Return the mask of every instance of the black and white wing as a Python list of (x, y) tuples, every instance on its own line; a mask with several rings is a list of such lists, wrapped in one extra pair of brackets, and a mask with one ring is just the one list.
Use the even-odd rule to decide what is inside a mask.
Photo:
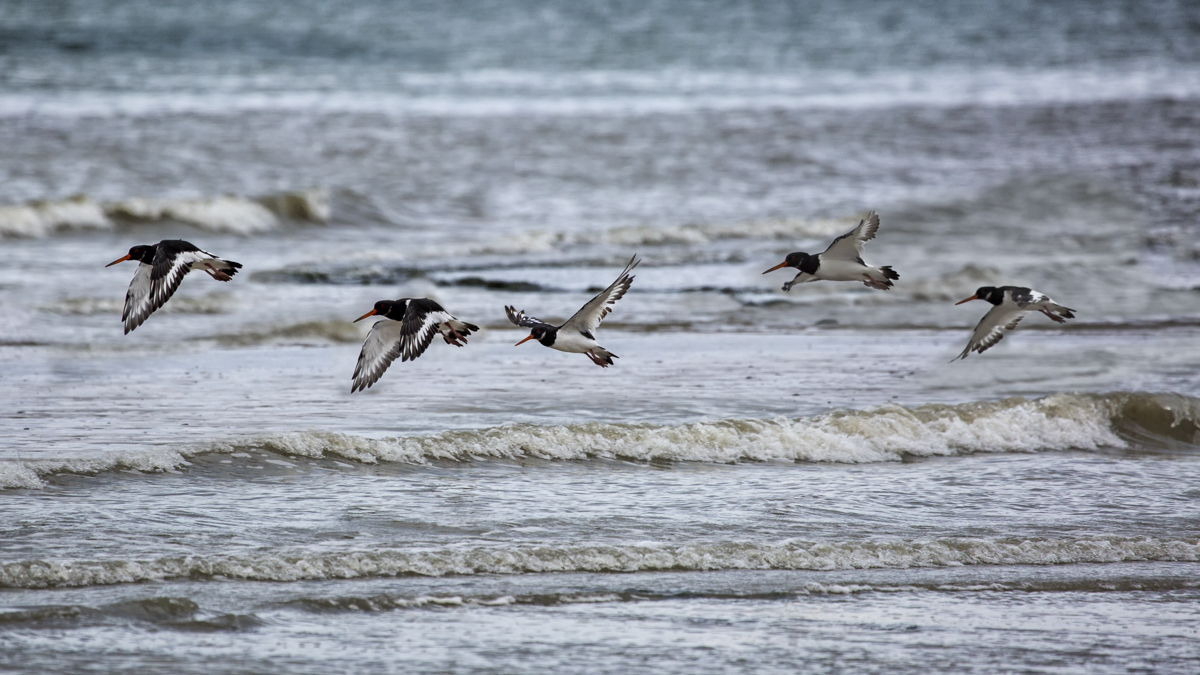
[(525, 310), (517, 310), (512, 306), (505, 306), (506, 313), (510, 321), (517, 326), (531, 328), (539, 326), (545, 326), (550, 325), (545, 322), (534, 317), (526, 315)]
[(382, 375), (396, 358), (400, 357), (402, 352), (402, 322), (384, 318), (373, 325), (362, 347), (353, 376), (352, 393), (372, 386)]
[(621, 299), (629, 289), (634, 278), (630, 273), (640, 262), (635, 255), (629, 262), (615, 281), (589, 301), (574, 315), (563, 324), (562, 328), (572, 328), (583, 334), (591, 336), (606, 316), (612, 311), (611, 307), (617, 300)]
[(966, 358), (971, 351), (982, 353), (1003, 339), (1005, 330), (1014, 330), (1022, 319), (1027, 315), (1029, 310), (1022, 309), (1006, 303), (991, 308), (980, 321), (975, 328), (965, 349), (955, 360)]
[(1049, 296), (1032, 289), (1020, 287), (1013, 287), (1010, 291), (1011, 298), (1018, 307), (1024, 308), (1032, 304), (1039, 304), (1052, 301)]
[(142, 324), (157, 307), (152, 304), (152, 276), (153, 266), (140, 261), (127, 291), (122, 317), (124, 324), (124, 333), (127, 334)]
[(876, 235), (879, 225), (879, 219), (876, 211), (870, 211), (853, 230), (835, 239), (821, 255), (822, 258), (853, 261), (862, 263), (863, 247), (864, 243), (873, 239)]
[(454, 318), (437, 302), (426, 298), (410, 299), (407, 304), (405, 314), (401, 323), (401, 331), (402, 361), (415, 360), (429, 347), (435, 335), (439, 334), (439, 325)]
[(160, 245), (155, 255), (151, 277), (151, 302), (153, 306), (152, 311), (164, 305), (174, 294), (185, 276), (191, 271), (193, 263), (199, 262), (212, 257), (199, 249), (191, 250), (174, 250)]

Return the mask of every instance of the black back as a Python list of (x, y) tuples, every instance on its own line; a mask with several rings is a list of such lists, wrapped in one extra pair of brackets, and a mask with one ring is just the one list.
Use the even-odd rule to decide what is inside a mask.
[(1032, 301), (1033, 297), (1033, 292), (1028, 288), (1023, 287), (1007, 286), (997, 287), (985, 286), (977, 289), (975, 294), (977, 298), (998, 306), (1003, 303), (1006, 292), (1010, 292), (1014, 300), (1019, 303), (1027, 303)]
[(182, 240), (163, 240), (156, 245), (159, 251), (172, 258), (179, 253), (184, 252), (199, 251), (200, 249), (189, 242)]
[[(155, 245), (156, 254), (152, 257), (154, 266), (151, 279), (157, 281), (167, 277), (174, 266), (177, 255), (184, 252), (199, 251), (201, 250), (189, 242), (182, 240), (164, 240)], [(190, 269), (185, 267), (182, 274), (186, 274)]]
[(406, 299), (408, 302), (408, 308), (422, 316), (434, 312), (443, 312), (446, 310), (437, 302), (427, 298), (412, 298)]
[(384, 300), (376, 302), (374, 306), (376, 314), (396, 321), (402, 321), (411, 308), (416, 316), (422, 317), (433, 312), (445, 312), (444, 308), (436, 301), (426, 298), (403, 298), (392, 301)]

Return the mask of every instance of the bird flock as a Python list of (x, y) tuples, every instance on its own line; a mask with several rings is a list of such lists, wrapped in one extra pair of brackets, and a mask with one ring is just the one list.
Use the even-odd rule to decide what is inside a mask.
[[(426, 351), (437, 334), (448, 344), (462, 347), (479, 326), (457, 319), (437, 302), (426, 297), (376, 301), (373, 309), (354, 321), (380, 316), (366, 337), (352, 376), (352, 393), (372, 387), (398, 356), (403, 361), (415, 360)], [(172, 297), (185, 276), (193, 270), (203, 271), (217, 281), (229, 282), (243, 265), (219, 258), (183, 240), (164, 240), (156, 244), (132, 246), (127, 255), (106, 266), (134, 260), (139, 263), (126, 295), (122, 317), (127, 335)], [(596, 366), (608, 368), (618, 356), (597, 343), (595, 333), (616, 302), (628, 292), (635, 277), (631, 272), (642, 262), (634, 255), (612, 284), (592, 298), (560, 326), (547, 323), (511, 306), (504, 307), (510, 322), (531, 332), (516, 345), (532, 340), (557, 351), (585, 354)], [(781, 287), (785, 293), (798, 284), (820, 281), (860, 282), (871, 289), (888, 291), (900, 277), (890, 266), (873, 266), (863, 261), (863, 246), (878, 233), (879, 216), (871, 210), (852, 231), (838, 237), (821, 253), (792, 252), (780, 263), (762, 273), (766, 274), (787, 267), (799, 270), (795, 277)], [(983, 287), (955, 305), (978, 299), (994, 305), (975, 326), (965, 348), (954, 360), (966, 358), (971, 352), (982, 353), (996, 344), (1027, 315), (1037, 311), (1059, 324), (1074, 318), (1073, 310), (1057, 303), (1046, 294), (1024, 287)]]

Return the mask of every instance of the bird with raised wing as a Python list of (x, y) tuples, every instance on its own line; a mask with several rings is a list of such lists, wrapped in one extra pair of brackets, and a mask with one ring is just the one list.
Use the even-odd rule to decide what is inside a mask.
[(900, 276), (889, 266), (870, 266), (862, 259), (864, 243), (875, 238), (879, 225), (879, 217), (875, 211), (870, 211), (853, 230), (835, 239), (824, 252), (811, 255), (805, 252), (795, 252), (788, 254), (783, 262), (762, 273), (766, 274), (785, 267), (795, 268), (801, 270), (793, 279), (782, 286), (782, 290), (788, 292), (793, 285), (823, 280), (834, 281), (858, 281), (872, 289), (889, 290)]
[(467, 336), (479, 330), (479, 326), (461, 321), (449, 313), (436, 301), (426, 298), (403, 298), (393, 301), (384, 300), (376, 302), (373, 309), (354, 321), (358, 322), (372, 316), (385, 317), (373, 325), (362, 347), (353, 376), (352, 393), (370, 387), (378, 380), (397, 357), (404, 361), (414, 360), (423, 354), (430, 345), (435, 335), (441, 334), (447, 344), (462, 347), (467, 343)]
[(243, 266), (239, 263), (221, 259), (184, 240), (163, 240), (156, 244), (133, 246), (127, 255), (106, 265), (106, 268), (131, 259), (139, 263), (126, 295), (122, 317), (125, 335), (138, 327), (155, 311), (166, 303), (173, 295), (188, 272), (198, 270), (204, 271), (215, 280), (226, 282)]
[(550, 348), (569, 353), (584, 353), (599, 367), (609, 367), (617, 356), (598, 344), (595, 333), (602, 321), (612, 310), (612, 305), (628, 291), (634, 278), (630, 273), (640, 262), (635, 254), (630, 260), (616, 280), (587, 303), (574, 315), (561, 325), (556, 326), (527, 315), (511, 306), (505, 307), (508, 318), (516, 325), (532, 329), (530, 335), (519, 341), (516, 346), (533, 339)]
[(958, 305), (977, 299), (986, 301), (993, 305), (976, 326), (965, 349), (955, 360), (966, 358), (972, 351), (982, 353), (1003, 339), (1005, 329), (1012, 332), (1026, 315), (1032, 312), (1040, 312), (1057, 323), (1063, 323), (1068, 319), (1075, 319), (1074, 310), (1058, 304), (1048, 296), (1030, 288), (1010, 286), (994, 287), (979, 287), (974, 295), (954, 304)]

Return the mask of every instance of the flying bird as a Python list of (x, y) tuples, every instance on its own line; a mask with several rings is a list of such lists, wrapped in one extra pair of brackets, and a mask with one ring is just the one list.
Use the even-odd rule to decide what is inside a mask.
[(974, 295), (954, 304), (958, 305), (977, 299), (984, 300), (994, 305), (984, 316), (975, 328), (965, 349), (955, 360), (966, 358), (973, 351), (981, 353), (998, 343), (1004, 336), (1004, 330), (1012, 331), (1028, 313), (1038, 311), (1057, 323), (1063, 323), (1068, 319), (1075, 319), (1074, 310), (1058, 304), (1045, 294), (1028, 288), (1011, 286), (995, 287), (986, 286), (978, 288)]
[(879, 218), (875, 211), (870, 211), (855, 229), (835, 239), (823, 253), (813, 255), (803, 252), (795, 252), (788, 254), (783, 262), (763, 272), (765, 274), (786, 267), (796, 268), (800, 270), (793, 280), (784, 284), (781, 289), (786, 292), (796, 284), (822, 280), (837, 281), (859, 281), (872, 289), (887, 290), (893, 286), (893, 281), (899, 279), (899, 275), (889, 266), (874, 267), (864, 262), (862, 258), (864, 243), (875, 238), (879, 225)]
[(374, 308), (354, 321), (357, 322), (375, 315), (385, 317), (373, 325), (363, 345), (353, 376), (352, 393), (371, 387), (399, 355), (402, 361), (414, 360), (423, 354), (437, 334), (441, 334), (447, 344), (462, 347), (467, 341), (467, 336), (479, 330), (478, 326), (460, 321), (449, 313), (436, 301), (425, 298), (403, 298), (395, 301), (384, 300), (375, 303)]
[(516, 346), (534, 338), (544, 346), (564, 352), (585, 354), (598, 366), (607, 367), (613, 364), (613, 360), (618, 357), (599, 345), (596, 340), (595, 333), (603, 319), (612, 311), (611, 306), (626, 293), (635, 277), (629, 274), (640, 263), (635, 254), (614, 282), (584, 305), (578, 312), (560, 326), (555, 326), (526, 315), (524, 310), (518, 311), (512, 306), (505, 307), (508, 318), (516, 325), (532, 329), (530, 335), (519, 341)]
[(239, 263), (221, 259), (184, 240), (164, 240), (156, 244), (133, 246), (127, 255), (105, 266), (108, 267), (129, 260), (140, 262), (127, 292), (122, 317), (125, 335), (137, 328), (155, 311), (166, 303), (178, 288), (184, 276), (192, 270), (202, 270), (218, 281), (227, 282), (243, 266)]

